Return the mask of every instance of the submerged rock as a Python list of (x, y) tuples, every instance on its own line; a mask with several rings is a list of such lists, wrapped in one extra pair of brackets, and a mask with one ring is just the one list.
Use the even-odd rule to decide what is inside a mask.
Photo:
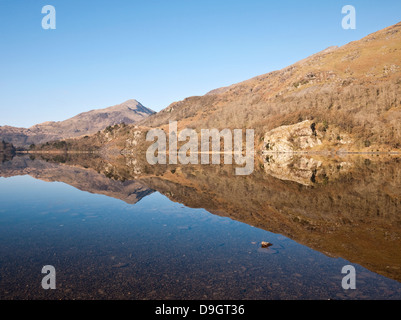
[(261, 247), (263, 248), (267, 248), (273, 245), (272, 244), (272, 243), (267, 242), (263, 241), (261, 243)]
[(128, 266), (130, 264), (121, 262), (120, 263), (113, 265), (112, 264), (112, 268), (124, 268)]

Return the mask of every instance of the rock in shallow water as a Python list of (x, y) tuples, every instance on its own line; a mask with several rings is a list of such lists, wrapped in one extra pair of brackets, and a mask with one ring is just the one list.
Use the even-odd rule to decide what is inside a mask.
[(272, 246), (272, 244), (268, 242), (262, 241), (261, 244), (262, 249), (263, 248), (267, 248), (271, 246)]

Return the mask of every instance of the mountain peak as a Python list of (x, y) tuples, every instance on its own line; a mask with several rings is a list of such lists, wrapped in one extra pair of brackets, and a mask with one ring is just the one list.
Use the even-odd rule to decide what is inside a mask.
[[(122, 116), (123, 115), (128, 116), (128, 118), (130, 118), (129, 114), (131, 113), (138, 114), (143, 114), (144, 116), (154, 114), (152, 113), (156, 113), (152, 110), (143, 106), (141, 103), (134, 99), (130, 99), (122, 103), (109, 107), (100, 109), (96, 109), (79, 114), (78, 116), (94, 114), (98, 114), (121, 113)], [(129, 120), (126, 124), (131, 123)]]
[(122, 105), (126, 105), (133, 106), (142, 105), (141, 103), (134, 99), (130, 99), (122, 103), (120, 104)]

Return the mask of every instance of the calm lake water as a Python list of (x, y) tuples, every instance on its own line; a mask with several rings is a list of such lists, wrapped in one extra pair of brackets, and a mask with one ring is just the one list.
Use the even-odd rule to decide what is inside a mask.
[[(135, 182), (108, 180), (103, 174), (93, 173), (90, 169), (23, 157), (18, 157), (1, 165), (0, 192), (0, 299), (401, 299), (401, 284), (398, 277), (400, 257), (384, 262), (383, 270), (392, 269), (393, 273), (381, 272), (379, 250), (386, 251), (386, 247), (373, 248), (367, 240), (346, 252), (356, 252), (355, 260), (363, 264), (347, 261), (347, 254), (341, 256), (335, 240), (327, 233), (334, 251), (312, 249), (315, 243), (325, 242), (325, 235), (315, 236), (314, 229), (310, 227), (310, 237), (306, 234), (305, 239), (314, 238), (309, 246), (301, 243), (310, 243), (291, 229), (293, 225), (283, 222), (283, 232), (271, 232), (256, 226), (262, 219), (269, 227), (269, 219), (256, 218), (254, 226), (237, 220), (234, 213), (243, 209), (227, 209), (228, 214), (222, 214), (222, 207), (207, 210), (201, 207), (191, 209), (184, 201), (170, 200), (173, 196), (149, 183), (130, 189)], [(43, 290), (40, 284), (44, 275), (40, 272), (45, 264), (56, 268), (56, 290)], [(342, 289), (342, 268), (347, 264), (356, 268), (356, 290)], [(280, 182), (279, 189), (292, 188), (311, 193), (311, 188), (295, 182)], [(398, 245), (398, 234), (394, 229), (386, 239), (392, 236), (392, 245)], [(66, 169), (73, 182), (62, 182), (57, 173), (67, 177)], [(268, 248), (260, 248), (262, 240), (274, 244)], [(85, 183), (105, 178), (89, 188)], [(204, 191), (203, 200), (207, 209), (208, 193)], [(319, 192), (326, 192), (329, 187), (323, 184)], [(246, 188), (250, 190), (252, 182), (248, 177)], [(341, 243), (339, 247), (353, 246), (353, 243)], [(252, 205), (261, 206), (254, 198)], [(399, 217), (401, 212), (396, 210), (395, 215)], [(299, 241), (292, 240), (290, 233)], [(331, 207), (336, 210), (336, 201)], [(244, 196), (243, 203), (250, 197)], [(394, 180), (396, 188), (399, 180)], [(282, 222), (273, 222), (278, 226)]]

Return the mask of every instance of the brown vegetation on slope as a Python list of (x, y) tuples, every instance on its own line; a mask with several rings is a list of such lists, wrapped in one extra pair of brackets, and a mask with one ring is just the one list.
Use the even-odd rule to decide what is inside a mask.
[(401, 65), (401, 23), (392, 26), (341, 47), (332, 47), (281, 70), (268, 73), (231, 86), (215, 90), (201, 97), (190, 97), (182, 101), (173, 103), (164, 110), (145, 119), (140, 124), (145, 126), (156, 127), (167, 125), (169, 120), (176, 120), (183, 126), (194, 128), (254, 128), (260, 138), (265, 132), (280, 126), (292, 124), (310, 119), (321, 125), (338, 129), (354, 138), (353, 150), (360, 150), (371, 146), (383, 150), (389, 150), (401, 148)]

